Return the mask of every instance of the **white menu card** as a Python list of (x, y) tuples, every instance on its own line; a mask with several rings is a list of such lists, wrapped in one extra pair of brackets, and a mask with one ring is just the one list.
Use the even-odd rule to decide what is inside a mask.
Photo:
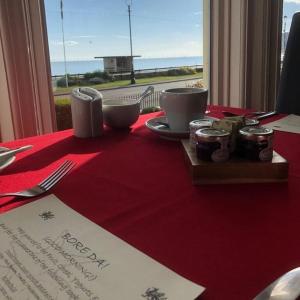
[(37, 299), (61, 300), (66, 299), (77, 300), (82, 299), (101, 300), (193, 300), (203, 292), (204, 288), (182, 277), (131, 246), (127, 243), (90, 221), (67, 206), (53, 195), (50, 195), (41, 199), (0, 215), (0, 299), (21, 299)]
[(276, 121), (265, 124), (262, 126), (275, 130), (288, 132), (295, 133), (300, 133), (300, 116), (292, 114), (291, 114)]

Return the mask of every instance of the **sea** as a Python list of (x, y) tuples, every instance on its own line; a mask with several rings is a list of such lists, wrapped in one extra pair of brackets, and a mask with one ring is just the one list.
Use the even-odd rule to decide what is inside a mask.
[[(134, 58), (134, 69), (137, 70), (147, 69), (164, 68), (168, 68), (186, 66), (203, 65), (203, 56), (191, 56), (187, 57), (180, 57), (158, 58)], [(66, 62), (67, 68), (67, 73), (72, 74), (81, 74), (98, 70), (103, 70), (103, 59), (93, 59), (95, 60), (69, 61)], [(52, 76), (57, 76), (65, 74), (65, 66), (63, 61), (51, 61), (51, 70)]]

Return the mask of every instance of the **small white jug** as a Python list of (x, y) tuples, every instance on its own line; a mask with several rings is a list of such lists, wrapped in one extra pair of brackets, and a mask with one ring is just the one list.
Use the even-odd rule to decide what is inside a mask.
[(96, 137), (102, 135), (103, 131), (103, 125), (102, 102), (103, 97), (101, 93), (95, 89), (86, 87), (72, 89), (71, 98), (71, 102), (72, 120), (74, 131), (74, 135), (81, 138)]

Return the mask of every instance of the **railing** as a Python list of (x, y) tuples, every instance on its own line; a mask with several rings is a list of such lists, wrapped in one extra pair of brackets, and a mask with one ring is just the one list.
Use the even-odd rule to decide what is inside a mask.
[[(162, 91), (155, 91), (154, 93), (144, 99), (141, 103), (141, 110), (142, 110), (146, 108), (159, 107), (159, 100), (161, 92)], [(132, 99), (132, 102), (136, 101), (141, 95), (139, 92), (138, 94), (134, 94), (122, 96), (117, 97), (117, 99), (124, 99), (128, 101), (131, 101)], [(193, 84), (191, 85), (186, 85), (186, 87), (201, 87), (203, 86), (198, 86)]]
[[(158, 107), (159, 105), (159, 98), (161, 93), (160, 91), (156, 91), (151, 95), (147, 97), (142, 101), (141, 102), (140, 109), (142, 110), (146, 108), (154, 107)], [(121, 96), (117, 98), (120, 99), (124, 99), (128, 101), (128, 100), (134, 102), (142, 95), (140, 94), (135, 94), (133, 95)]]
[[(203, 65), (189, 65), (191, 66), (166, 67), (160, 68), (142, 69), (134, 70), (135, 75), (144, 74), (154, 74), (154, 75), (170, 70), (174, 70), (184, 68), (189, 68), (203, 70)], [(121, 78), (122, 80), (123, 76), (129, 76), (131, 72), (127, 71), (123, 71), (125, 72), (120, 72), (110, 73), (110, 74)], [(84, 78), (85, 73), (80, 73), (76, 74), (68, 74), (76, 81)], [(60, 78), (65, 76), (64, 74), (62, 75), (53, 75), (52, 78), (54, 81)]]
[[(171, 70), (177, 70), (183, 68), (187, 68), (198, 69), (203, 70), (203, 65), (188, 65), (190, 66), (186, 66), (168, 67), (154, 68), (146, 69), (142, 69), (134, 70), (134, 72), (136, 75), (141, 74), (145, 74), (152, 73), (154, 74), (163, 72)], [(122, 72), (115, 72), (111, 74), (116, 75), (120, 75), (118, 76), (126, 75), (130, 75), (130, 71), (124, 71)]]

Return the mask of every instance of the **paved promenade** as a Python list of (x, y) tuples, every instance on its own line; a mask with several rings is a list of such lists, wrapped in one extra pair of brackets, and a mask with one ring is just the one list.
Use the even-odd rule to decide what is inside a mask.
[[(156, 91), (160, 91), (166, 89), (182, 87), (187, 87), (185, 86), (191, 85), (200, 80), (202, 78), (194, 78), (196, 79), (180, 80), (157, 83), (148, 84), (134, 85), (126, 87), (115, 88), (107, 89), (103, 89), (99, 91), (102, 93), (104, 98), (106, 98), (127, 96), (138, 94), (144, 91), (146, 87), (150, 85), (154, 86), (155, 90)], [(59, 95), (55, 95), (55, 99), (65, 98), (69, 98), (69, 94), (63, 94)]]

